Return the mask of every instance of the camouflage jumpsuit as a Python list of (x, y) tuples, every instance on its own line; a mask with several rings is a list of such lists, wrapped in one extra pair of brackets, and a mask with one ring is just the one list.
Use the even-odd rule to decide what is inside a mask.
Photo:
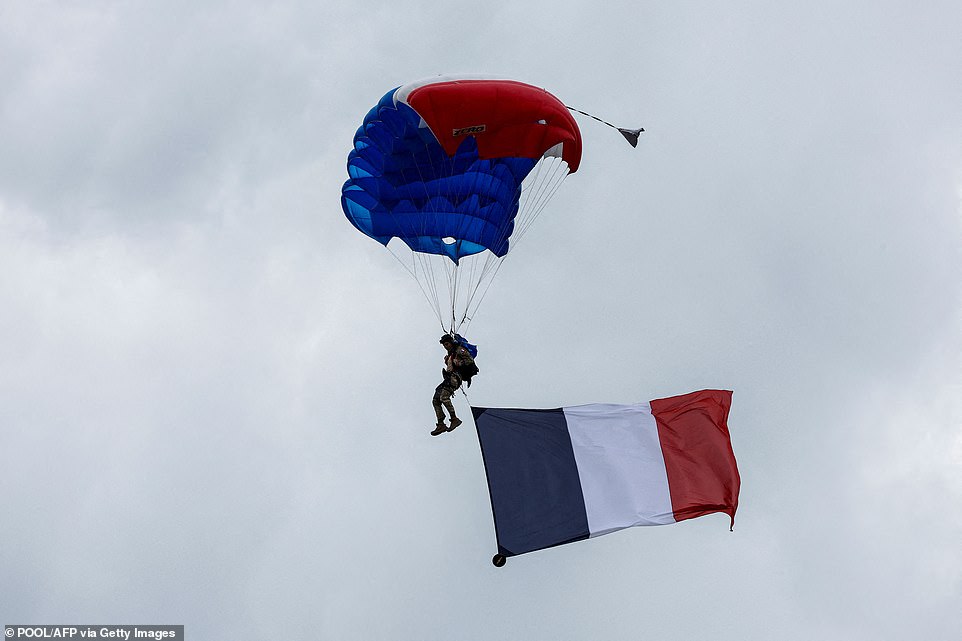
[(446, 408), (452, 419), (456, 417), (455, 410), (451, 398), (460, 386), (462, 382), (461, 378), (456, 371), (457, 366), (472, 360), (471, 356), (467, 349), (459, 345), (444, 357), (445, 367), (442, 371), (444, 379), (437, 387), (433, 399), (433, 403), (436, 413), (439, 426), (444, 422), (445, 416), (442, 407)]

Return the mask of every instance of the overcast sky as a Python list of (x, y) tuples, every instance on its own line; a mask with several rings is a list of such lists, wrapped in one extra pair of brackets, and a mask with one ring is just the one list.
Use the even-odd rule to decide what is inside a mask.
[[(566, 639), (956, 641), (962, 628), (962, 4), (955, 0), (915, 2), (533, 2), (45, 2), (0, 1), (0, 581), (0, 624), (117, 623), (184, 624), (189, 639), (338, 640)], [(648, 129), (635, 151), (615, 132), (583, 118), (584, 161), (506, 262), (470, 328), (481, 350), (471, 401), (482, 406), (553, 407), (590, 402), (630, 403), (715, 387), (735, 390), (730, 429), (743, 484), (734, 533), (722, 514), (657, 528), (636, 528), (490, 565), (497, 544), (474, 424), (434, 439), (431, 399), (441, 361), (437, 321), (414, 283), (383, 248), (349, 225), (338, 203), (354, 132), (369, 108), (390, 88), (439, 73), (491, 73), (545, 87), (566, 102), (623, 126)]]

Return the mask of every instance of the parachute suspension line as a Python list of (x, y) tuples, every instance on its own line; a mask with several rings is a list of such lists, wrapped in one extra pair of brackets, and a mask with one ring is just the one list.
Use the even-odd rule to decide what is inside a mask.
[[(480, 302), (474, 303), (477, 293), (482, 287), (486, 290), (494, 276), (503, 259), (490, 252), (484, 252), (483, 264), (480, 258), (472, 263), (479, 272), (477, 278), (472, 277), (471, 281), (474, 285), (469, 294), (465, 308), (465, 314), (462, 318), (462, 322), (468, 319), (477, 309)], [(520, 200), (517, 211), (514, 217), (503, 220), (497, 231), (500, 236), (507, 236), (512, 225), (517, 229), (526, 225), (526, 217), (530, 212), (530, 207)], [(541, 184), (540, 178), (544, 167), (544, 158), (540, 158), (531, 171), (524, 179), (522, 185)], [(522, 200), (531, 187), (520, 187)], [(484, 180), (493, 181), (494, 177), (486, 176)], [(516, 242), (513, 238), (510, 242), (512, 248)]]
[(545, 208), (569, 173), (567, 163), (558, 160), (551, 162), (554, 166), (550, 173), (545, 179), (543, 184), (535, 194), (532, 204), (525, 203), (526, 210), (530, 208), (530, 214), (525, 216), (515, 240), (515, 247), (520, 240)]
[[(456, 264), (452, 265), (443, 260), (449, 282), (451, 323), (450, 331), (458, 332), (472, 312), (471, 303), (479, 278), (483, 278), (484, 268), (478, 266), (491, 257), (491, 253), (486, 251), (465, 256), (459, 256)], [(459, 182), (451, 204), (462, 204), (462, 199), (471, 193), (478, 191), (480, 181), (493, 181), (491, 177), (478, 172), (474, 174), (472, 184)], [(457, 231), (457, 242), (460, 243), (471, 221), (463, 219)], [(451, 174), (455, 173), (456, 156), (450, 156)]]
[(433, 274), (431, 263), (427, 260), (425, 256), (417, 252), (410, 252), (419, 266), (423, 275), (422, 279), (430, 290), (432, 294), (433, 305), (440, 324), (444, 325), (441, 312), (441, 297), (437, 280)]
[[(547, 157), (538, 162), (534, 173), (526, 178), (522, 190), (522, 202), (519, 208), (520, 212), (515, 222), (518, 228), (511, 241), (511, 250), (516, 249), (521, 239), (542, 211), (569, 172), (566, 163), (560, 159)], [(475, 310), (480, 306), (503, 263), (504, 259), (489, 260), (485, 266), (485, 274), (479, 282), (472, 297), (480, 290), (481, 294), (474, 305)]]
[(430, 302), (440, 323), (443, 328), (443, 321), (441, 311), (441, 305), (437, 282), (431, 275), (430, 266), (425, 260), (424, 256), (411, 250), (412, 262), (415, 266), (415, 270), (420, 272), (421, 276), (417, 276), (418, 284), (430, 292)]
[[(437, 266), (437, 261), (431, 260), (432, 256), (411, 250), (412, 262), (415, 266), (414, 271), (419, 274), (415, 277), (422, 289), (430, 291), (429, 302), (433, 307), (442, 329), (446, 326), (443, 318), (440, 287), (443, 268)], [(417, 170), (421, 183), (426, 185), (430, 182), (426, 179), (419, 162), (417, 162), (416, 152), (412, 150), (412, 164)], [(439, 174), (433, 163), (427, 141), (423, 141), (425, 156), (431, 163), (432, 174)], [(426, 236), (427, 221), (423, 220), (418, 231), (420, 236)], [(437, 196), (440, 197), (440, 181), (437, 181)], [(426, 204), (431, 202), (431, 193), (424, 193), (428, 200)], [(438, 213), (435, 209), (434, 213)]]
[[(386, 247), (392, 255), (404, 269), (415, 281), (428, 303), (434, 310), (437, 317), (443, 328), (443, 322), (441, 319), (436, 292), (432, 298), (425, 286), (427, 283), (422, 281), (416, 274), (416, 263), (412, 262), (413, 269), (407, 265), (388, 244)], [(412, 255), (416, 252), (411, 252)]]
[(407, 268), (421, 289), (442, 325), (440, 297), (437, 284), (435, 280), (431, 275), (430, 267), (425, 260), (424, 256), (408, 248), (408, 252), (411, 258), (411, 267)]
[[(391, 240), (386, 246), (389, 251), (415, 281), (428, 303), (435, 312), (435, 315), (441, 318), (439, 300), (437, 290), (429, 278), (423, 278), (418, 274), (426, 271), (419, 254), (408, 247), (408, 252), (411, 257), (411, 265), (409, 266), (390, 245)], [(396, 213), (392, 211), (390, 212), (396, 223), (399, 223), (398, 217)], [(399, 239), (397, 240), (403, 244), (403, 240)]]
[[(539, 216), (570, 172), (567, 163), (558, 158), (546, 157), (540, 160), (532, 173), (525, 179), (522, 189), (522, 203), (515, 221), (518, 230), (511, 236), (511, 252), (516, 249), (521, 239)], [(476, 283), (469, 297), (461, 323), (467, 320), (470, 324), (470, 318), (479, 308), (508, 255), (499, 258), (489, 252), (485, 252), (486, 256), (481, 277), (471, 281)]]
[(469, 326), (473, 317), (477, 312), (480, 301), (475, 302), (478, 290), (485, 284), (490, 285), (487, 281), (489, 275), (493, 278), (490, 266), (500, 264), (504, 257), (498, 257), (487, 251), (482, 253), (471, 256), (471, 275), (468, 282), (474, 284), (466, 294), (464, 312), (458, 324), (459, 328)]
[[(463, 298), (465, 302), (464, 309), (460, 319), (454, 318), (452, 331), (458, 331), (467, 318), (470, 311), (471, 300), (473, 296), (473, 290), (470, 283), (477, 283), (479, 276), (478, 264), (480, 263), (478, 254), (461, 258), (461, 270), (466, 270), (465, 277), (463, 280), (464, 284)], [(481, 252), (487, 254), (490, 252)]]
[[(451, 265), (447, 263), (447, 256), (433, 262), (437, 263), (439, 261), (443, 263), (439, 266), (446, 279), (447, 293), (447, 299), (450, 304), (450, 311), (447, 306), (443, 306), (447, 317), (445, 322), (450, 326), (449, 322), (454, 316), (455, 300), (456, 296), (455, 291), (457, 284), (457, 265)], [(442, 184), (443, 180), (439, 176), (446, 175), (447, 172), (438, 172), (433, 172), (439, 177), (436, 184), (437, 186), (437, 201), (439, 204), (442, 200)], [(447, 160), (441, 159), (445, 169), (453, 173), (454, 165), (454, 158), (449, 156)], [(432, 207), (433, 213), (438, 214), (443, 213)]]
[(460, 265), (455, 264), (453, 268), (451, 294), (450, 298), (451, 300), (450, 310), (451, 326), (451, 330), (454, 331), (456, 322), (456, 308), (458, 296), (458, 288), (460, 272)]
[[(415, 281), (428, 303), (434, 311), (443, 329), (444, 325), (441, 310), (440, 294), (437, 280), (434, 276), (430, 263), (424, 255), (411, 249), (402, 239), (398, 238), (398, 242), (404, 244), (411, 258), (410, 267), (390, 245), (391, 240), (386, 246), (390, 252)], [(397, 226), (401, 227), (401, 221), (395, 211), (389, 210)], [(417, 168), (419, 176), (424, 184), (424, 176), (417, 162), (411, 163)], [(424, 223), (422, 223), (421, 231), (423, 236), (424, 228)], [(412, 150), (412, 160), (414, 160), (414, 154)], [(425, 151), (428, 146), (425, 142)]]
[(632, 129), (620, 128), (598, 117), (583, 111), (567, 105), (564, 106), (570, 110), (589, 117), (601, 123), (617, 130), (622, 134), (632, 147), (637, 147), (639, 137), (640, 133), (645, 132), (644, 128)]
[[(459, 258), (457, 263), (452, 263), (447, 255), (429, 254), (413, 251), (405, 244), (411, 257), (410, 264), (406, 263), (393, 247), (387, 246), (394, 257), (417, 283), (424, 297), (433, 308), (443, 331), (456, 331), (468, 326), (486, 296), (506, 257), (498, 257), (488, 250)], [(556, 192), (568, 173), (568, 165), (556, 157), (544, 157), (536, 164), (533, 172), (523, 180), (518, 214), (513, 219), (503, 222), (502, 233), (511, 225), (515, 226), (510, 243), (512, 251)], [(424, 210), (434, 214), (450, 213), (440, 204), (450, 200), (455, 207), (471, 189), (471, 185), (459, 183), (455, 194), (442, 194), (445, 183), (443, 176), (453, 174), (457, 160), (454, 156), (439, 160), (432, 156), (428, 143), (424, 141), (424, 158), (412, 151), (412, 163), (423, 185), (429, 186), (424, 195), (427, 199)], [(428, 221), (425, 217), (415, 229), (420, 236), (427, 236)], [(391, 214), (400, 228), (404, 214), (392, 210)], [(465, 229), (458, 229), (455, 241), (459, 243)], [(477, 175), (477, 180), (493, 180), (490, 176)], [(443, 301), (446, 288), (448, 301)]]
[[(450, 305), (450, 331), (455, 332), (458, 326), (457, 313), (461, 299), (465, 296), (463, 291), (465, 287), (464, 260), (470, 257), (461, 257), (459, 251), (457, 261), (452, 265), (448, 263), (446, 259), (442, 259), (447, 276)], [(457, 207), (468, 188), (465, 184), (458, 183), (458, 187), (450, 202), (452, 206)], [(465, 231), (463, 221), (455, 232), (456, 249), (460, 250), (460, 244)], [(450, 175), (454, 174), (458, 157), (454, 155), (448, 157)], [(440, 181), (439, 183), (439, 197), (440, 195)]]
[[(478, 291), (481, 290), (481, 295), (474, 304), (473, 311), (471, 314), (472, 318), (482, 303), (496, 276), (508, 255), (506, 255), (491, 263), (495, 267), (481, 280), (479, 280), (471, 295), (471, 300), (473, 301)], [(465, 317), (470, 325), (471, 318), (467, 317), (468, 312), (466, 309)], [(484, 270), (488, 270), (488, 265), (486, 265)], [(479, 288), (484, 284), (483, 290)]]

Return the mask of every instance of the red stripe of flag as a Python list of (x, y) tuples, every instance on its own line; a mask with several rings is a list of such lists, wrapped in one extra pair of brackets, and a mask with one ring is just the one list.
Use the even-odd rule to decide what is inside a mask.
[(733, 526), (738, 503), (740, 480), (731, 444), (727, 423), (732, 397), (732, 391), (714, 390), (704, 390), (684, 395), (651, 401), (650, 406), (656, 421), (665, 463), (674, 518), (679, 521), (717, 512), (722, 512), (730, 515)]

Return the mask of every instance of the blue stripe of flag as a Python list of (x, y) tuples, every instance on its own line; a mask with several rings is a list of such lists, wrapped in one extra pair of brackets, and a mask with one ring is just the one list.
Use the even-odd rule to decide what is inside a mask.
[(563, 410), (482, 408), (472, 407), (486, 470), (500, 555), (511, 556), (588, 538), (589, 534), (587, 514), (576, 462)]

